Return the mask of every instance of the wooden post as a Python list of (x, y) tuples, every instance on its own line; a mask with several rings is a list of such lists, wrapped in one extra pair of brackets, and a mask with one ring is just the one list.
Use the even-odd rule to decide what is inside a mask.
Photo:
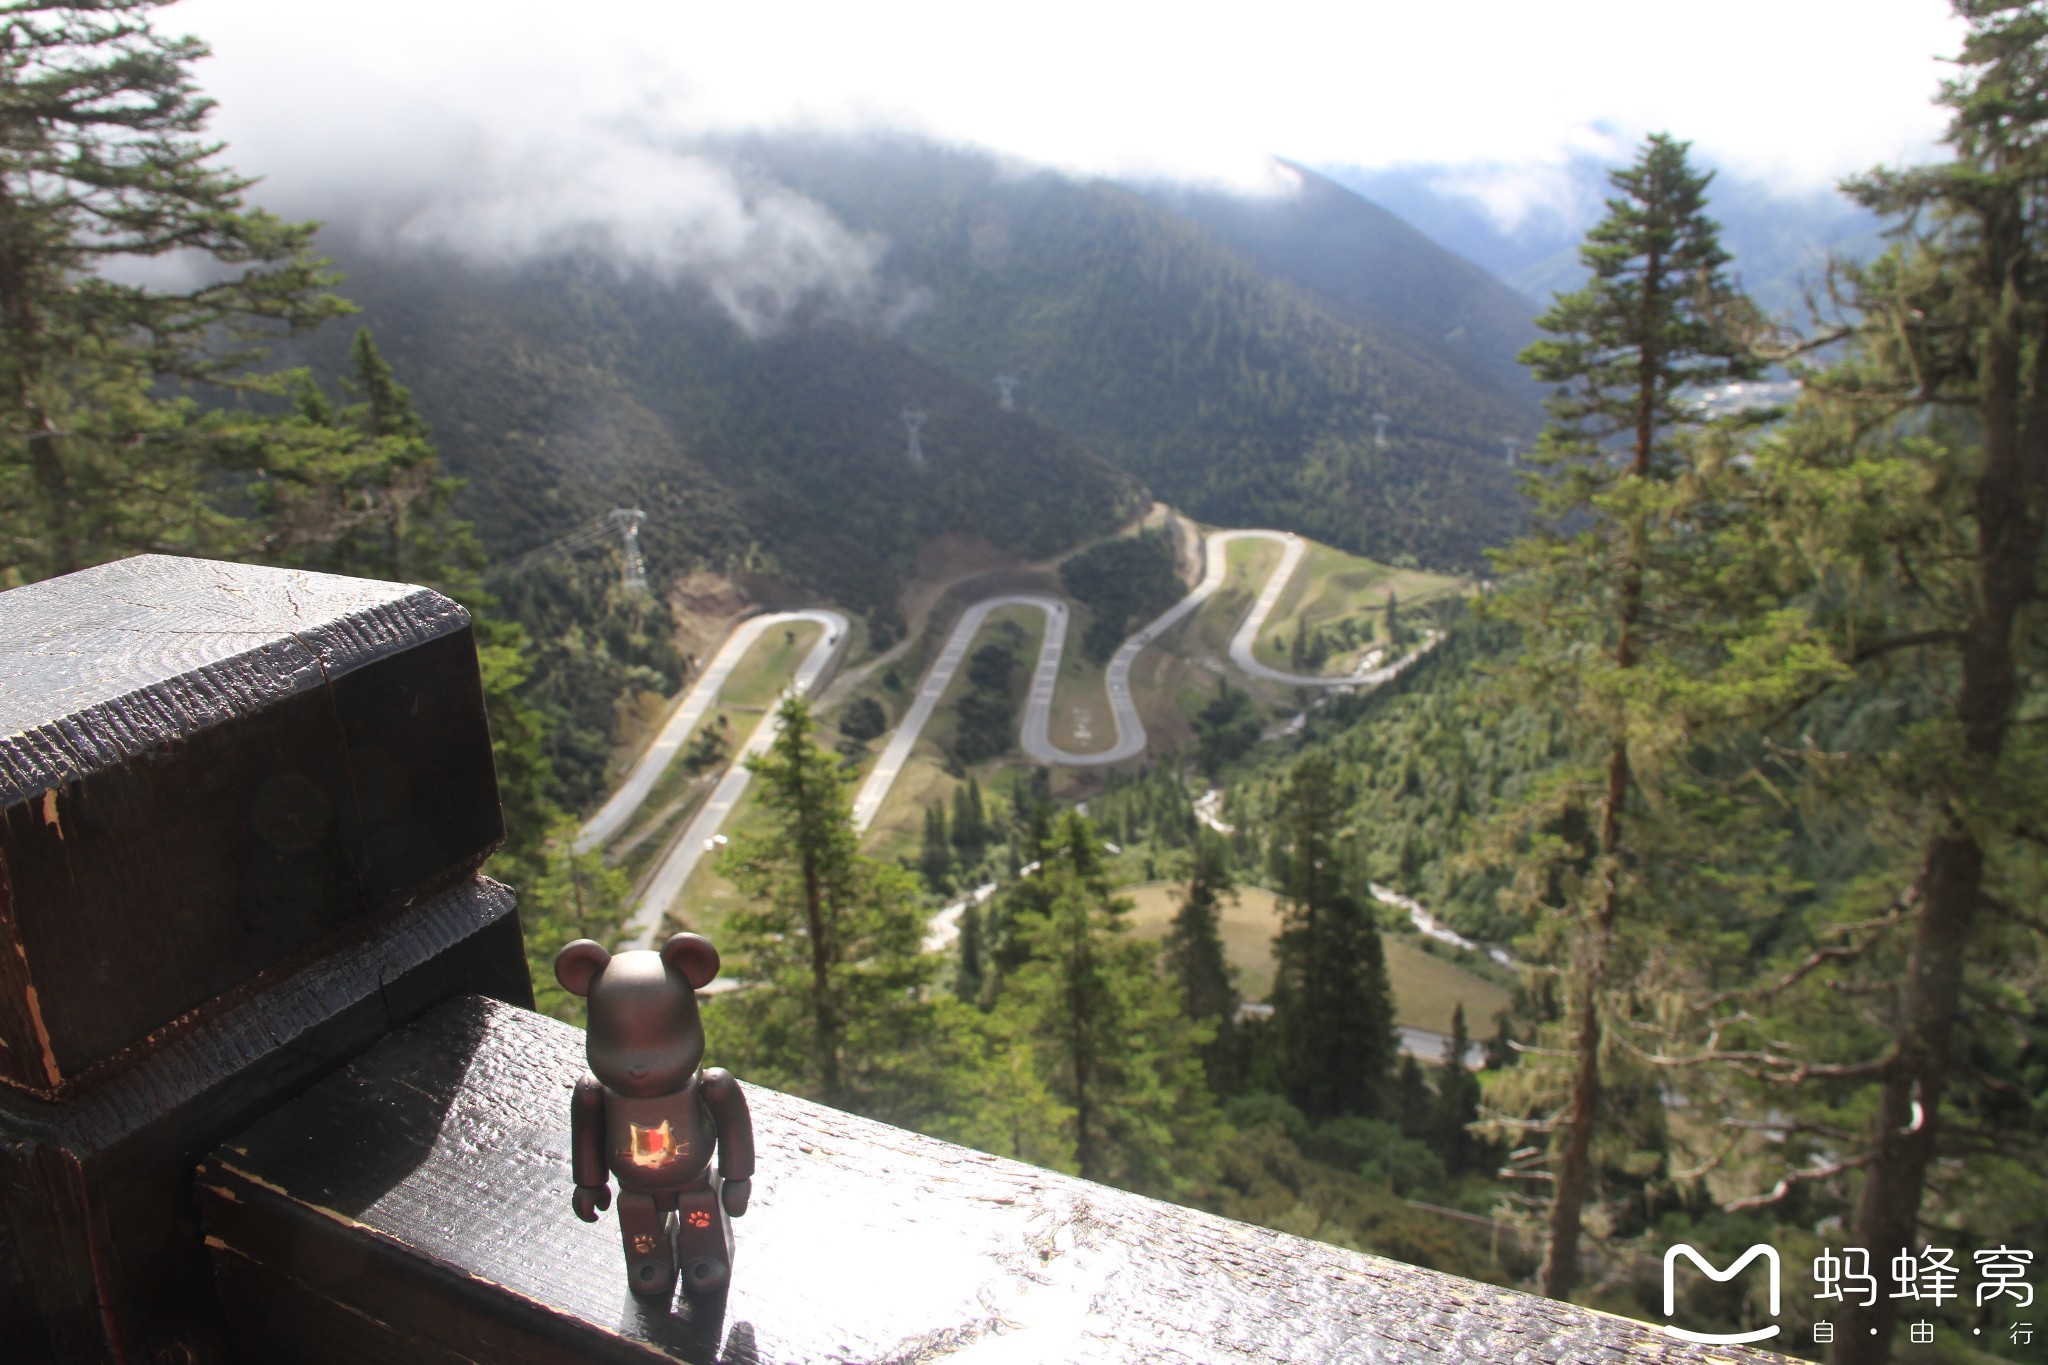
[(149, 555), (0, 593), (0, 1196), (9, 1238), (0, 1255), (0, 1349), (11, 1359), (182, 1361), (216, 1357), (222, 1329), (190, 1188), (193, 1163), (217, 1142), (420, 1011), (461, 991), (532, 1003), (511, 893), (475, 874), (503, 834), (469, 616), (457, 604), (420, 587)]

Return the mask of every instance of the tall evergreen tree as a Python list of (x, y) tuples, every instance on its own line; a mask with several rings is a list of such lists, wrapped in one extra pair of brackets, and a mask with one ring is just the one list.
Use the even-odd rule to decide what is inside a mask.
[(1232, 1035), (1239, 999), (1233, 973), (1225, 957), (1220, 928), (1223, 901), (1235, 891), (1227, 848), (1220, 836), (1203, 829), (1197, 836), (1187, 890), (1170, 926), (1165, 947), (1167, 970), (1179, 988), (1183, 1011), (1188, 1018), (1210, 1024), (1214, 1031), (1213, 1039), (1204, 1049), (1204, 1061), (1211, 1088), (1220, 1094), (1231, 1088)]
[[(1880, 648), (1933, 651), (1942, 712), (1908, 793), (1918, 814), (1917, 869), (1900, 899), (1917, 906), (1882, 1063), (1853, 1230), (1878, 1265), (1916, 1251), (1937, 1155), (1952, 1138), (1943, 1101), (1990, 1098), (1957, 1085), (1959, 1024), (1971, 1014), (1970, 991), (2019, 951), (2038, 965), (2048, 947), (2048, 925), (2039, 916), (2043, 836), (2037, 820), (2048, 804), (2048, 753), (2037, 724), (2048, 673), (2048, 635), (2043, 634), (2044, 533), (2048, 533), (2048, 225), (2041, 208), (2048, 190), (2048, 15), (2037, 2), (1959, 0), (1955, 10), (1971, 24), (1961, 63), (1966, 74), (1946, 89), (1954, 161), (1919, 172), (1877, 173), (1852, 187), (1869, 208), (1932, 219), (1932, 239), (1867, 279), (1861, 300), (1874, 312), (1870, 350), (1892, 373), (1893, 390), (1931, 406), (1959, 405), (1976, 419), (1975, 441), (1942, 431), (1939, 441), (1893, 448), (1928, 486), (1954, 490), (1940, 499), (1955, 568), (1939, 565), (1918, 583), (1893, 580), (1894, 603), (1938, 602), (1934, 613), (1904, 608), (1887, 623), (1897, 634), (1855, 645), (1864, 666)], [(1897, 1301), (1886, 1296), (1873, 1307), (1851, 1306), (1833, 1361), (1845, 1365), (1882, 1361), (1897, 1319)], [(2048, 1001), (2037, 989), (2032, 1005), (2035, 1038)], [(2035, 913), (2019, 907), (2031, 891)], [(1878, 340), (1877, 327), (1900, 329)]]
[(1185, 1017), (1170, 983), (1158, 972), (1156, 948), (1131, 934), (1126, 919), (1130, 903), (1111, 897), (1100, 859), (1100, 838), (1086, 817), (1070, 812), (1059, 818), (1036, 881), (1043, 910), (1021, 913), (1016, 924), (1025, 957), (1004, 983), (997, 1013), (1013, 1044), (1027, 1049), (1047, 1090), (1063, 1108), (1072, 1166), (1085, 1177), (1164, 1194), (1185, 1190), (1202, 1177), (1212, 1160), (1217, 1131), (1214, 1103), (1202, 1073), (1199, 1050), (1210, 1036), (1206, 1027)]
[[(278, 394), (290, 377), (257, 369), (268, 333), (303, 330), (349, 310), (311, 250), (313, 224), (289, 224), (244, 204), (249, 181), (216, 164), (219, 147), (200, 134), (212, 103), (199, 95), (189, 70), (207, 51), (197, 40), (158, 35), (150, 21), (161, 0), (105, 0), (89, 6), (19, 0), (0, 13), (0, 582), (25, 582), (138, 551), (243, 553), (243, 524), (224, 488), (265, 468), (276, 441), (255, 438), (270, 422), (244, 409), (219, 408), (202, 415), (182, 387)], [(109, 278), (103, 264), (194, 253), (218, 268), (219, 276), (198, 287), (161, 287)]]
[(951, 843), (969, 863), (978, 859), (989, 838), (985, 809), (978, 781), (970, 775), (968, 782), (954, 791)]
[(1643, 830), (1637, 818), (1643, 739), (1684, 729), (1666, 710), (1670, 691), (1653, 656), (1674, 599), (1667, 564), (1683, 555), (1684, 433), (1705, 423), (1686, 389), (1757, 372), (1744, 340), (1752, 313), (1727, 278), (1717, 225), (1706, 215), (1707, 176), (1691, 169), (1684, 144), (1661, 134), (1649, 138), (1633, 165), (1609, 174), (1616, 195), (1580, 250), (1591, 277), (1581, 290), (1558, 296), (1537, 324), (1550, 335), (1522, 353), (1538, 379), (1557, 387), (1526, 485), (1543, 517), (1539, 531), (1497, 557), (1507, 583), (1492, 608), (1522, 629), (1526, 643), (1510, 686), (1555, 703), (1569, 721), (1585, 765), (1544, 788), (1521, 812), (1549, 828), (1531, 849), (1548, 869), (1530, 896), (1546, 923), (1568, 985), (1563, 1022), (1572, 1069), (1561, 1110), (1544, 1122), (1552, 1136), (1549, 1235), (1539, 1280), (1543, 1293), (1566, 1298), (1578, 1281), (1582, 1215), (1593, 1186), (1595, 1133), (1601, 1121), (1608, 995), (1625, 976), (1617, 934), (1640, 905)]
[(944, 895), (951, 887), (952, 848), (949, 840), (944, 806), (940, 803), (926, 807), (920, 861), (920, 869), (927, 888), (935, 894)]
[(936, 956), (923, 951), (924, 915), (914, 884), (903, 870), (859, 854), (846, 783), (837, 756), (817, 746), (808, 703), (792, 695), (776, 711), (782, 728), (767, 751), (750, 762), (770, 832), (735, 839), (720, 864), (751, 902), (727, 916), (723, 939), (738, 975), (755, 984), (720, 1001), (719, 1046), (762, 1082), (811, 1096), (832, 1105), (941, 1133), (971, 1129), (984, 1087), (974, 1012), (930, 988), (940, 967)]
[(1388, 1116), (1405, 1137), (1422, 1138), (1431, 1135), (1435, 1118), (1436, 1098), (1418, 1061), (1412, 1054), (1402, 1053), (1395, 1068), (1390, 1101), (1387, 1106)]
[(1469, 1128), (1477, 1119), (1481, 1087), (1466, 1063), (1471, 1041), (1462, 1000), (1454, 1009), (1452, 1027), (1438, 1071), (1434, 1110), (1431, 1126), (1434, 1150), (1442, 1157), (1447, 1172), (1453, 1176), (1479, 1165), (1483, 1155), (1481, 1143)]
[[(1952, 112), (1946, 163), (1866, 175), (1849, 186), (1865, 206), (1901, 219), (1899, 246), (1872, 266), (1845, 272), (1852, 311), (1843, 363), (1811, 376), (1794, 422), (1750, 450), (1757, 489), (1744, 572), (1768, 578), (1838, 664), (1765, 738), (1802, 817), (1862, 856), (1852, 870), (1828, 875), (1817, 903), (1787, 927), (1775, 961), (1722, 996), (1703, 1055), (1754, 1078), (1754, 1119), (1787, 1122), (1787, 1141), (1756, 1166), (1757, 1193), (1734, 1204), (1773, 1207), (1834, 1241), (1864, 1248), (1877, 1269), (1962, 1238), (2026, 1246), (2048, 1227), (2038, 1106), (2042, 1021), (2048, 1017), (2048, 923), (2039, 915), (2048, 849), (2048, 745), (2037, 722), (2048, 700), (2048, 638), (2042, 630), (2048, 531), (2048, 66), (2048, 11), (2016, 0), (1959, 0), (1954, 9), (1969, 24), (1958, 75), (1941, 95)], [(1891, 1356), (1899, 1301), (1843, 1304), (1829, 1358), (1836, 1365), (1877, 1365)]]
[(959, 923), (959, 956), (955, 977), (955, 994), (963, 1001), (977, 1004), (982, 1000), (985, 983), (982, 940), (983, 936), (981, 911), (979, 906), (971, 902), (963, 909)]
[(1276, 845), (1282, 848), (1286, 869), (1280, 931), (1275, 940), (1276, 973), (1272, 999), (1281, 1077), (1290, 1101), (1313, 1122), (1346, 1115), (1377, 1116), (1384, 1110), (1395, 1051), (1392, 1004), (1381, 939), (1371, 916), (1343, 888), (1336, 839), (1343, 806), (1332, 763), (1317, 754), (1296, 762), (1283, 795)]

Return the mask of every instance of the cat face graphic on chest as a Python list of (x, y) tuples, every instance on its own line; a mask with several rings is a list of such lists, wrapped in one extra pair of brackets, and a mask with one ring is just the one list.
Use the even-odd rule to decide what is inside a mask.
[(652, 1128), (636, 1124), (628, 1124), (629, 1140), (625, 1156), (636, 1165), (646, 1167), (659, 1167), (673, 1162), (679, 1154), (671, 1121), (666, 1120)]

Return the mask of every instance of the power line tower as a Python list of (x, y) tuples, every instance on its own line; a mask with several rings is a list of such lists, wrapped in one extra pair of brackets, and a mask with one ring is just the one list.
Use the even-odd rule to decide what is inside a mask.
[(1375, 443), (1377, 448), (1385, 449), (1388, 444), (1386, 432), (1391, 419), (1384, 413), (1374, 413), (1370, 419), (1375, 427)]
[(650, 590), (638, 537), (639, 526), (647, 519), (644, 511), (634, 508), (613, 510), (592, 518), (556, 540), (492, 568), (487, 575), (494, 580), (507, 579), (545, 562), (569, 558), (616, 539), (622, 551), (622, 586), (629, 591), (645, 593)]
[(907, 458), (913, 467), (922, 468), (925, 463), (920, 440), (920, 431), (927, 418), (927, 414), (922, 410), (906, 408), (899, 414), (908, 434)]
[(1518, 440), (1510, 435), (1501, 438), (1507, 466), (1511, 468), (1515, 466), (1518, 447)]
[(649, 589), (644, 560), (638, 538), (639, 527), (646, 520), (646, 514), (640, 509), (613, 509), (608, 516), (621, 538), (623, 564), (622, 585), (629, 592), (647, 593)]
[(999, 393), (999, 408), (1004, 411), (1015, 411), (1014, 393), (1019, 381), (1013, 375), (1001, 374), (994, 378), (994, 383)]

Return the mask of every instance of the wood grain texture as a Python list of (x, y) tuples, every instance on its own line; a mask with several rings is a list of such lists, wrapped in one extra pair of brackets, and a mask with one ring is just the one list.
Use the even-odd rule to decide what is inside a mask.
[(420, 587), (148, 555), (0, 594), (0, 1080), (48, 1097), (87, 1087), (242, 989), (291, 971), (349, 925), (398, 910), (470, 875), (503, 836), (469, 615), (456, 603)]
[[(760, 1157), (752, 1208), (737, 1224), (733, 1287), (706, 1304), (644, 1305), (627, 1293), (613, 1215), (585, 1226), (570, 1211), (569, 1098), (584, 1065), (581, 1034), (552, 1020), (475, 999), (443, 1006), (217, 1149), (200, 1171), (201, 1205), (243, 1352), (253, 1358), (344, 1360), (468, 1358), (513, 1361), (678, 1359), (702, 1362), (1312, 1361), (1417, 1362), (1760, 1362), (1784, 1359), (1754, 1349), (1688, 1346), (1637, 1323), (1259, 1229), (953, 1146), (749, 1086)], [(309, 1338), (256, 1301), (273, 1294), (309, 1305), (321, 1327)]]
[(0, 593), (0, 806), (9, 806), (304, 691), (314, 690), (382, 657), (468, 627), (468, 612), (440, 594), (414, 586), (207, 560), (146, 554)]
[(0, 1314), (7, 1360), (154, 1360), (162, 1350), (187, 1349), (193, 1359), (218, 1359), (224, 1348), (190, 1179), (197, 1162), (212, 1146), (395, 1028), (455, 994), (481, 992), (529, 1006), (531, 998), (513, 895), (506, 887), (480, 878), (365, 932), (290, 977), (241, 1000), (199, 1029), (181, 1033), (108, 1081), (67, 1101), (46, 1101), (0, 1090), (0, 1204), (7, 1255), (0, 1258)]

